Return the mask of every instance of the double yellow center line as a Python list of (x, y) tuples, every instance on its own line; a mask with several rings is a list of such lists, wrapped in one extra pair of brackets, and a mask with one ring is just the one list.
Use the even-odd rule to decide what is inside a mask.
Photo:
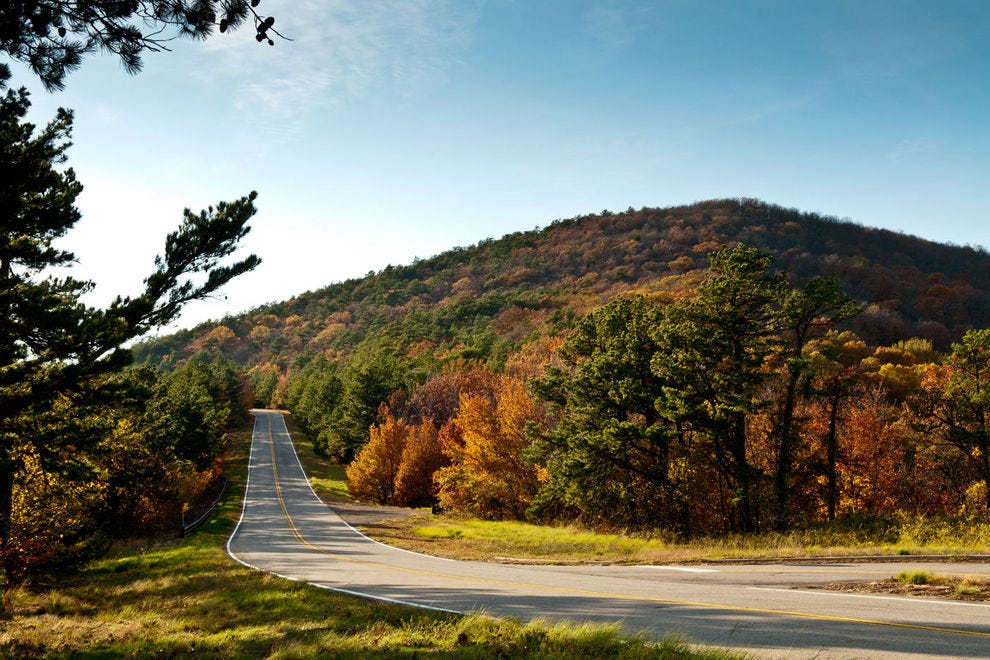
[(271, 450), (272, 469), (277, 500), (291, 531), (300, 544), (307, 548), (336, 560), (375, 568), (458, 581), (506, 586), (523, 589), (527, 591), (540, 590), (618, 600), (644, 602), (754, 614), (773, 615), (824, 621), (877, 626), (969, 636), (990, 639), (990, 633), (984, 632), (934, 626), (781, 610), (758, 608), (656, 597), (594, 591), (570, 587), (552, 586), (505, 580), (455, 575), (425, 570), (401, 567), (343, 556), (314, 545), (303, 536), (287, 508), (283, 495), (276, 459), (275, 442), (271, 419), (271, 414), (267, 414), (267, 428)]

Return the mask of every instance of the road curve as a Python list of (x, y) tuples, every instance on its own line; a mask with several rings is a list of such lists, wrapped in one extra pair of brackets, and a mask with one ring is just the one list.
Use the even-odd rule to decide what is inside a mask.
[[(524, 619), (541, 618), (622, 623), (626, 629), (660, 637), (669, 633), (684, 634), (696, 642), (750, 650), (760, 657), (831, 658), (990, 658), (990, 605), (933, 600), (815, 591), (812, 587), (829, 582), (887, 577), (906, 568), (905, 564), (737, 565), (716, 568), (645, 566), (525, 566), (446, 560), (385, 546), (357, 532), (315, 496), (303, 471), (281, 414), (257, 409), (242, 516), (226, 547), (231, 557), (242, 564), (295, 580), (362, 597), (454, 612), (482, 611)], [(990, 576), (988, 565), (914, 564), (906, 567), (948, 573)]]

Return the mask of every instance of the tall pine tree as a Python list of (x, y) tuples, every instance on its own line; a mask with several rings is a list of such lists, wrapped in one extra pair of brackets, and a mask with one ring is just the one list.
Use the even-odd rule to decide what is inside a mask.
[[(51, 274), (51, 268), (69, 266), (75, 256), (54, 246), (81, 218), (74, 202), (82, 189), (71, 168), (64, 168), (72, 123), (72, 112), (60, 108), (55, 119), (41, 130), (23, 120), (30, 105), (26, 90), (7, 90), (0, 100), (0, 552), (5, 562), (8, 556), (13, 488), (26, 453), (37, 456), (47, 471), (71, 471), (81, 447), (96, 440), (92, 430), (79, 422), (87, 416), (73, 413), (112, 397), (104, 377), (130, 363), (130, 353), (122, 344), (176, 318), (185, 303), (208, 296), (236, 276), (253, 268), (261, 261), (253, 255), (229, 264), (226, 260), (249, 229), (246, 222), (255, 214), (255, 193), (195, 214), (186, 209), (181, 226), (167, 237), (164, 254), (158, 257), (141, 295), (133, 298), (118, 297), (107, 309), (94, 309), (80, 302), (80, 296), (91, 288), (92, 283)], [(0, 92), (6, 81), (0, 77)]]

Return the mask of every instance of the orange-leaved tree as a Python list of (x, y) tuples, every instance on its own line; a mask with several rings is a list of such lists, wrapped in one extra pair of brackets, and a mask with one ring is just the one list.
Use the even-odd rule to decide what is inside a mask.
[(348, 488), (351, 495), (357, 499), (385, 504), (390, 504), (394, 502), (396, 476), (398, 475), (404, 449), (411, 430), (407, 423), (395, 417), (392, 412), (383, 406), (379, 416), (379, 423), (370, 427), (370, 439), (346, 469)]
[[(445, 432), (445, 445), (455, 450), (450, 457), (452, 464), (437, 471), (435, 479), (439, 487), (438, 498), (444, 508), (467, 511), (486, 518), (522, 518), (532, 502), (541, 480), (541, 469), (524, 459), (523, 453), (528, 443), (525, 431), (527, 423), (539, 420), (543, 414), (542, 406), (528, 395), (521, 380), (502, 376), (493, 397), (471, 394), (462, 395), (457, 416), (452, 423), (457, 429)], [(457, 436), (463, 444), (448, 441)]]
[(395, 477), (394, 494), (394, 502), (401, 506), (431, 506), (435, 500), (433, 474), (448, 462), (441, 450), (438, 429), (432, 421), (426, 420), (419, 424), (411, 426), (401, 456), (399, 468)]
[(940, 369), (927, 369), (919, 392), (908, 401), (916, 419), (933, 437), (954, 448), (964, 459), (971, 471), (972, 481), (983, 483), (984, 513), (990, 513), (990, 329), (967, 331), (961, 342), (953, 344), (951, 353)]

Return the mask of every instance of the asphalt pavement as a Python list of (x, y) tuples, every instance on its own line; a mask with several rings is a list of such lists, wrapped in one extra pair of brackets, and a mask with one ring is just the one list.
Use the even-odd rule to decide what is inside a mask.
[(886, 578), (906, 569), (989, 577), (990, 564), (922, 563), (735, 564), (723, 566), (538, 566), (447, 560), (386, 546), (359, 533), (315, 495), (302, 469), (281, 414), (257, 409), (247, 487), (241, 519), (228, 542), (228, 554), (247, 566), (328, 589), (367, 598), (463, 613), (478, 611), (528, 620), (535, 618), (621, 623), (629, 632), (644, 632), (658, 638), (674, 632), (698, 643), (748, 650), (758, 657), (817, 658), (990, 658), (990, 604), (820, 590), (825, 583)]

